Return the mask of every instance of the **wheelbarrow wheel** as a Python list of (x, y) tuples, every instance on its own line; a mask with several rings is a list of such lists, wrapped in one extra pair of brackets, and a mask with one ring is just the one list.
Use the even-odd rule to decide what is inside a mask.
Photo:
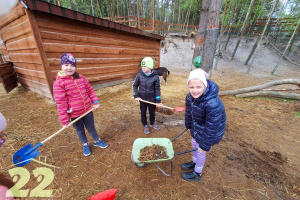
[(146, 163), (142, 162), (144, 163), (135, 163), (135, 164), (137, 167), (141, 168), (146, 166)]

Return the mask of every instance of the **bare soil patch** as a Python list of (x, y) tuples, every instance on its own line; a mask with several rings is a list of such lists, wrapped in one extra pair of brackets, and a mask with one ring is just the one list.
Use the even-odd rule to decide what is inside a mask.
[[(184, 130), (184, 112), (176, 112), (172, 115), (164, 115), (157, 113), (157, 122), (161, 126), (161, 130), (150, 129), (151, 133), (147, 136), (143, 132), (138, 104), (132, 99), (131, 82), (115, 86), (101, 89), (96, 92), (100, 100), (101, 106), (94, 114), (96, 127), (101, 138), (109, 144), (107, 150), (91, 146), (92, 154), (87, 157), (83, 156), (80, 142), (72, 128), (64, 131), (39, 148), (41, 155), (36, 159), (56, 167), (49, 167), (55, 174), (54, 180), (44, 189), (53, 189), (53, 197), (40, 199), (87, 199), (94, 194), (113, 188), (118, 188), (116, 199), (120, 200), (129, 199), (181, 199), (299, 199), (300, 191), (300, 159), (299, 155), (300, 147), (300, 118), (296, 116), (296, 112), (300, 112), (300, 101), (269, 98), (237, 98), (233, 96), (225, 96), (221, 97), (226, 109), (227, 117), (227, 128), (222, 142), (215, 146), (209, 151), (203, 174), (203, 180), (197, 183), (185, 181), (181, 176), (182, 171), (180, 164), (191, 160), (191, 153), (180, 155), (173, 158), (173, 174), (169, 177), (165, 176), (151, 164), (138, 168), (131, 160), (131, 151), (134, 140), (138, 138), (159, 138), (164, 137), (172, 139)], [(37, 144), (61, 128), (57, 115), (56, 105), (53, 101), (20, 87), (7, 94), (0, 85), (0, 110), (8, 120), (8, 126), (2, 135), (8, 140), (1, 148), (0, 166), (1, 172), (9, 177), (8, 171), (11, 167), (13, 154), (28, 143)], [(287, 67), (285, 75), (267, 76), (256, 76), (252, 74), (246, 74), (237, 69), (238, 64), (234, 65), (238, 60), (230, 61), (225, 57), (220, 63), (218, 70), (213, 72), (212, 80), (217, 83), (222, 91), (253, 86), (273, 80), (289, 77), (294, 78), (299, 78), (299, 72), (293, 72)], [(161, 84), (162, 92), (162, 102), (166, 105), (172, 107), (184, 106), (185, 96), (187, 94), (186, 81), (189, 72), (173, 70), (168, 78), (168, 85)], [(189, 133), (185, 133), (172, 143), (176, 154), (191, 149), (191, 137)], [(21, 189), (32, 189), (39, 184), (31, 172), (38, 167), (46, 166), (33, 161), (24, 167), (31, 173), (30, 181)], [(159, 166), (166, 171), (170, 170), (170, 162), (160, 162)], [(91, 137), (87, 137), (92, 145)]]

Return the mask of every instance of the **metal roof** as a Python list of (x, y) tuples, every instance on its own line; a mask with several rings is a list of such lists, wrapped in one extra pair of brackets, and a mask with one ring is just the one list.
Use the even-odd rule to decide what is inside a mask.
[(159, 35), (150, 33), (142, 30), (114, 22), (104, 19), (92, 16), (75, 11), (65, 8), (52, 4), (43, 1), (35, 0), (24, 0), (25, 4), (26, 3), (30, 10), (34, 10), (52, 14), (55, 15), (71, 19), (87, 23), (101, 26), (126, 32), (140, 35), (160, 40), (164, 40), (164, 37)]

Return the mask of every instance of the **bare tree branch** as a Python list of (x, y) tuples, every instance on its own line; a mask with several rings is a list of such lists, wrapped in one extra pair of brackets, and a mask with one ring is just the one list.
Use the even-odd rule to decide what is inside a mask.
[(225, 95), (234, 95), (243, 93), (247, 92), (251, 92), (259, 90), (270, 87), (275, 85), (288, 84), (294, 84), (300, 86), (300, 79), (282, 79), (284, 80), (279, 80), (271, 82), (256, 86), (241, 89), (226, 91), (219, 92), (219, 94), (220, 96)]

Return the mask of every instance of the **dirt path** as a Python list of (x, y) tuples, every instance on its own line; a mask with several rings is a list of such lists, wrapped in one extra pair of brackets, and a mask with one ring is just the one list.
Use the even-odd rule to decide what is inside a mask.
[[(295, 116), (296, 112), (300, 112), (300, 102), (273, 98), (250, 98), (242, 99), (231, 96), (220, 97), (225, 104), (228, 121), (226, 131), (223, 141), (217, 145), (208, 153), (207, 160), (203, 173), (203, 181), (195, 183), (185, 181), (180, 177), (183, 172), (180, 168), (180, 164), (191, 160), (191, 153), (177, 156), (173, 158), (173, 173), (171, 177), (164, 176), (152, 163), (142, 168), (137, 168), (131, 160), (132, 145), (135, 139), (140, 138), (164, 137), (172, 139), (184, 130), (183, 122), (184, 113), (178, 112), (173, 115), (167, 116), (157, 113), (157, 120), (162, 129), (158, 130), (151, 129), (151, 134), (145, 135), (142, 130), (138, 104), (132, 100), (131, 83), (125, 83), (120, 85), (103, 89), (96, 91), (101, 103), (100, 109), (95, 112), (95, 124), (101, 138), (108, 143), (109, 147), (105, 149), (91, 147), (92, 154), (86, 158), (82, 154), (82, 148), (73, 129), (66, 130), (39, 148), (41, 155), (37, 159), (56, 167), (49, 167), (33, 161), (24, 167), (31, 173), (30, 180), (22, 189), (33, 189), (39, 184), (31, 171), (39, 167), (47, 167), (54, 172), (54, 180), (44, 189), (53, 190), (53, 197), (44, 199), (87, 199), (94, 194), (112, 188), (118, 188), (116, 200), (133, 199), (181, 199), (299, 199), (300, 191), (300, 163), (299, 150), (300, 117)], [(8, 140), (1, 149), (0, 166), (1, 172), (9, 177), (8, 171), (12, 163), (12, 155), (19, 149), (29, 143), (36, 144), (61, 128), (57, 115), (55, 102), (20, 87), (7, 95), (0, 85), (0, 110), (6, 117), (9, 124), (3, 135)], [(257, 76), (240, 72), (237, 65), (232, 67), (232, 62), (225, 58), (220, 61), (219, 70), (213, 72), (212, 80), (219, 84), (221, 91), (251, 86), (292, 75), (299, 76), (288, 69), (285, 75), (269, 76)], [(162, 99), (164, 104), (173, 107), (184, 106), (185, 95), (187, 94), (186, 81), (189, 73), (171, 69), (171, 74), (168, 78), (168, 86), (161, 85), (162, 89)], [(191, 136), (186, 133), (172, 143), (175, 153), (191, 149)], [(170, 162), (156, 163), (167, 173), (170, 169)]]

